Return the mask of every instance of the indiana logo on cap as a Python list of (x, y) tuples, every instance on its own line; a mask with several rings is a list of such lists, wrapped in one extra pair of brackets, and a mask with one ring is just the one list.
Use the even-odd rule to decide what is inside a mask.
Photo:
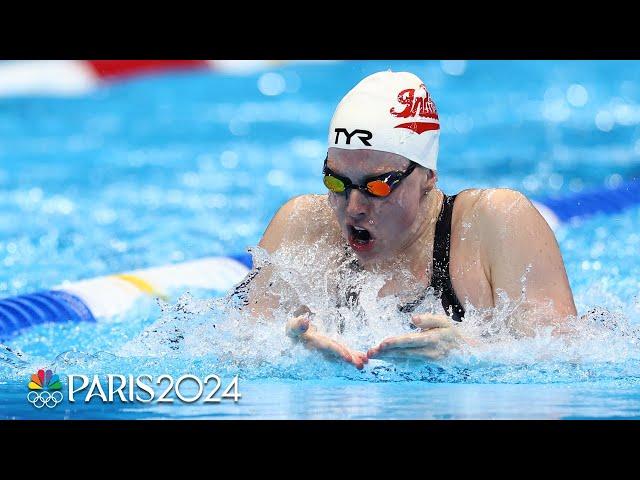
[[(404, 105), (404, 109), (400, 111), (396, 110), (396, 105), (390, 109), (391, 115), (400, 118), (413, 118), (418, 117), (432, 120), (430, 121), (414, 121), (397, 125), (393, 128), (405, 128), (413, 131), (418, 134), (428, 131), (440, 129), (439, 120), (436, 107), (424, 83), (420, 85), (418, 95), (416, 95), (416, 89), (411, 88), (402, 90), (398, 94), (397, 99), (400, 104)], [(422, 96), (420, 91), (425, 92)]]

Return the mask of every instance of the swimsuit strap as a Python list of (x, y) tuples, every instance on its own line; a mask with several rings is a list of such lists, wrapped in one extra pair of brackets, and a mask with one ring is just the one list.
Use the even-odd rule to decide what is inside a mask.
[(455, 321), (461, 321), (464, 316), (465, 311), (458, 299), (453, 288), (449, 272), (451, 225), (452, 213), (456, 195), (450, 196), (444, 195), (442, 208), (437, 221), (434, 238), (433, 259), (433, 270), (431, 284), (435, 291), (436, 295), (441, 295), (441, 301), (444, 309)]

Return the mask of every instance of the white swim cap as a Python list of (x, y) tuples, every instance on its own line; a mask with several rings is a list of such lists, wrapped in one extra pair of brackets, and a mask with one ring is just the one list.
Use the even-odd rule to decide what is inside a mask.
[(375, 73), (365, 78), (346, 94), (337, 107), (330, 124), (328, 143), (330, 147), (354, 150), (359, 149), (368, 149), (398, 154), (429, 169), (436, 170), (440, 128), (436, 107), (422, 80), (412, 73), (384, 71)]

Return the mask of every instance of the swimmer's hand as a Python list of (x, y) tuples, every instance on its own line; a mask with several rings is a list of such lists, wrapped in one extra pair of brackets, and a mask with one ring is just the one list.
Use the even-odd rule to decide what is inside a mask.
[(300, 340), (308, 348), (317, 350), (326, 355), (333, 357), (339, 357), (352, 364), (361, 370), (368, 361), (367, 354), (353, 350), (328, 337), (317, 332), (317, 328), (312, 324), (308, 318), (300, 316), (287, 321), (286, 332), (289, 337)]
[(421, 314), (412, 316), (412, 323), (419, 328), (419, 332), (388, 338), (382, 341), (379, 345), (368, 350), (367, 354), (368, 358), (397, 359), (416, 359), (437, 360), (443, 358), (451, 351), (469, 342), (461, 337), (454, 324), (453, 320), (444, 315), (432, 314)]

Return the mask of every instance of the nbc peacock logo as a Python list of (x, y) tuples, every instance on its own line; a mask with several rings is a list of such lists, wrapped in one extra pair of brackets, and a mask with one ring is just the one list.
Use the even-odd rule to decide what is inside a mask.
[(35, 407), (39, 409), (44, 407), (53, 408), (57, 406), (63, 399), (63, 395), (61, 391), (62, 385), (58, 375), (49, 370), (40, 369), (37, 373), (32, 375), (28, 384), (29, 392), (26, 399)]

